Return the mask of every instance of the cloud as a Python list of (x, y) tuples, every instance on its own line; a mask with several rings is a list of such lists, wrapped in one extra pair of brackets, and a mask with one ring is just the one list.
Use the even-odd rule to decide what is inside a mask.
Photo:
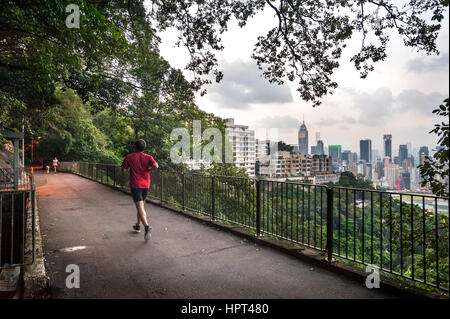
[(337, 119), (333, 118), (321, 118), (321, 119), (315, 122), (314, 121), (314, 125), (320, 128), (321, 127), (328, 127), (333, 126), (339, 123), (339, 122)]
[(291, 116), (287, 115), (275, 115), (277, 116), (266, 117), (259, 119), (255, 123), (255, 127), (260, 128), (296, 128), (298, 129), (301, 124), (299, 120)]
[(435, 72), (444, 71), (448, 72), (449, 64), (449, 54), (450, 53), (446, 52), (437, 57), (421, 57), (410, 60), (406, 63), (406, 69), (411, 72), (415, 72), (419, 73), (426, 72)]
[(406, 90), (402, 91), (397, 98), (398, 111), (417, 111), (425, 115), (433, 116), (432, 111), (438, 107), (448, 95), (448, 93), (445, 95), (438, 92), (434, 92), (427, 94), (417, 90), (413, 89), (414, 90)]
[(222, 60), (221, 65), (224, 75), (223, 80), (219, 83), (214, 85), (208, 90), (210, 99), (221, 107), (232, 109), (249, 109), (251, 104), (289, 103), (293, 101), (290, 89), (285, 85), (282, 86), (270, 83), (265, 79), (261, 77), (261, 72), (253, 62), (245, 62), (241, 60), (237, 60), (230, 63)]
[(343, 116), (342, 121), (347, 124), (355, 124), (356, 122), (356, 121), (353, 117), (347, 116)]
[(386, 120), (392, 116), (392, 107), (394, 100), (393, 94), (389, 88), (378, 88), (375, 92), (371, 93), (365, 93), (367, 92), (353, 94), (353, 103), (354, 109), (359, 110), (358, 123), (363, 125), (370, 126), (377, 126), (383, 124), (385, 124)]
[(328, 127), (337, 125), (341, 125), (340, 128), (348, 128), (348, 125), (354, 124), (357, 122), (356, 121), (353, 117), (344, 115), (340, 118), (333, 118), (329, 117), (325, 118), (322, 118), (314, 123), (315, 126), (320, 127)]

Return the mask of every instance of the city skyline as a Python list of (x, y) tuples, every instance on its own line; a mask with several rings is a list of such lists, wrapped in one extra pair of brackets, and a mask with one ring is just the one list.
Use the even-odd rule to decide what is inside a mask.
[[(394, 157), (399, 155), (400, 147), (402, 145), (411, 144), (412, 148), (408, 154), (418, 155), (422, 147), (427, 147), (430, 153), (434, 150), (437, 144), (431, 145), (420, 145), (412, 141), (407, 141), (395, 143), (395, 137), (391, 134), (387, 133), (383, 133), (379, 135), (380, 142), (380, 148), (374, 147), (374, 140), (369, 138), (354, 136), (358, 144), (358, 149), (353, 149), (349, 147), (344, 143), (337, 141), (340, 143), (334, 144), (328, 143), (324, 138), (320, 136), (320, 141), (322, 141), (324, 145), (324, 149), (327, 153), (329, 146), (333, 146), (340, 145), (342, 151), (350, 151), (356, 153), (360, 156), (360, 142), (363, 140), (371, 140), (371, 152), (372, 150), (371, 158), (373, 163), (377, 158), (383, 159), (385, 157), (384, 150), (384, 140), (385, 136), (389, 136), (391, 145), (391, 161)], [(308, 134), (304, 137), (308, 138), (309, 147), (308, 154), (311, 154), (311, 146), (316, 146), (317, 135), (312, 133), (321, 133), (319, 132), (311, 132), (308, 127), (308, 123), (299, 123), (299, 128), (305, 124)], [(298, 143), (290, 143), (280, 138), (279, 140), (291, 145), (298, 145)], [(256, 133), (254, 137), (261, 139), (266, 139), (263, 137), (258, 137)], [(374, 151), (378, 151), (376, 155)], [(299, 131), (297, 128), (297, 134)]]
[[(271, 12), (267, 11), (257, 15), (242, 29), (233, 24), (223, 36), (224, 50), (217, 55), (219, 66), (225, 75), (221, 82), (205, 86), (207, 94), (203, 96), (196, 94), (196, 101), (200, 108), (223, 118), (233, 117), (238, 123), (244, 123), (254, 130), (258, 128), (279, 128), (279, 138), (289, 144), (297, 144), (299, 123), (305, 118), (311, 138), (315, 132), (320, 132), (325, 145), (342, 144), (343, 149), (359, 150), (359, 139), (368, 138), (372, 140), (374, 149), (383, 150), (383, 134), (393, 134), (393, 148), (412, 140), (414, 147), (427, 146), (431, 149), (435, 147), (438, 138), (428, 132), (433, 129), (438, 119), (432, 113), (448, 95), (449, 80), (448, 82), (449, 39), (448, 14), (445, 13), (441, 31), (437, 40), (437, 47), (441, 52), (439, 56), (422, 54), (404, 46), (401, 40), (393, 36), (388, 46), (388, 57), (375, 65), (375, 70), (365, 79), (360, 79), (359, 74), (349, 60), (351, 51), (360, 46), (360, 38), (355, 38), (349, 41), (348, 49), (341, 60), (341, 66), (332, 77), (340, 84), (335, 94), (324, 97), (323, 104), (313, 109), (310, 103), (301, 100), (295, 86), (288, 81), (282, 87), (270, 83), (261, 77), (261, 72), (250, 57), (257, 36), (263, 34), (272, 27), (271, 22), (276, 22)], [(187, 78), (192, 78), (192, 74), (183, 69), (190, 58), (184, 47), (174, 47), (178, 35), (172, 29), (158, 35), (162, 38), (160, 54), (175, 67), (181, 69)], [(314, 139), (309, 139), (309, 145), (315, 145)], [(355, 140), (354, 135), (362, 135)]]

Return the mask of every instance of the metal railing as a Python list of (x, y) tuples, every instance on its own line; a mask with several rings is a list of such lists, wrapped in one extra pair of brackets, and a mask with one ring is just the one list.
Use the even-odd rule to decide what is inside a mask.
[[(266, 236), (323, 251), (330, 261), (334, 257), (364, 265), (370, 265), (398, 277), (434, 287), (447, 292), (449, 283), (449, 199), (442, 197), (350, 188), (325, 186), (291, 182), (284, 182), (234, 177), (205, 175), (192, 172), (177, 173), (158, 170), (151, 173), (151, 185), (149, 197), (177, 208), (209, 216), (213, 219), (240, 226), (252, 231), (258, 236)], [(62, 162), (59, 168), (117, 188), (129, 190), (128, 181), (128, 174), (122, 174), (119, 166), (115, 165), (71, 162)]]
[[(10, 185), (6, 187), (10, 177), (7, 178), (3, 188), (0, 191), (0, 269), (5, 268), (27, 265), (34, 263), (35, 249), (35, 190), (33, 176), (27, 173), (21, 173), (21, 183), (19, 189), (11, 189)], [(31, 247), (27, 248), (27, 244), (31, 241)], [(6, 172), (8, 169), (0, 169), (0, 171)]]
[[(14, 169), (12, 168), (0, 168), (0, 191), (3, 190), (26, 189), (30, 188), (29, 171), (23, 168)], [(17, 174), (17, 179), (14, 178)], [(14, 184), (17, 183), (17, 185)]]

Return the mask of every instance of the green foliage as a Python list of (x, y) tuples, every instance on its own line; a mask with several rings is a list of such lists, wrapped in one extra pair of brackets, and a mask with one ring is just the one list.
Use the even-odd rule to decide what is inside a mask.
[(85, 108), (81, 100), (73, 90), (68, 90), (57, 89), (55, 96), (59, 104), (47, 112), (48, 121), (38, 131), (42, 137), (39, 145), (36, 149), (36, 156), (48, 161), (56, 156), (61, 160), (69, 160), (108, 163), (119, 163), (120, 159), (120, 155), (107, 147), (112, 143), (107, 136), (97, 127), (94, 124), (92, 116)]
[(334, 184), (331, 182), (326, 184), (328, 187), (337, 186), (353, 188), (364, 189), (373, 189), (373, 185), (370, 181), (366, 180), (361, 176), (356, 176), (351, 172), (347, 171), (341, 173), (340, 177), (338, 182)]
[[(94, 103), (114, 107), (125, 101), (130, 88), (124, 85), (123, 81), (118, 81), (124, 74), (123, 70), (131, 67), (139, 59), (134, 42), (127, 39), (125, 30), (131, 27), (131, 16), (134, 12), (128, 9), (125, 3), (117, 2), (108, 2), (92, 3), (84, 0), (74, 1), (60, 1), (39, 0), (35, 1), (3, 1), (0, 5), (0, 21), (2, 54), (0, 60), (0, 91), (25, 104), (28, 109), (23, 114), (27, 120), (39, 112), (50, 108), (57, 103), (55, 92), (57, 83), (63, 83), (64, 86), (75, 89), (84, 100), (90, 100)], [(80, 28), (68, 29), (65, 24), (67, 14), (65, 8), (70, 2), (80, 5)], [(145, 9), (137, 4), (132, 7), (137, 11)]]
[[(1, 124), (20, 129), (24, 118), (27, 132), (33, 134), (35, 129), (48, 119), (44, 117), (59, 103), (56, 94), (57, 86), (74, 89), (83, 101), (93, 112), (107, 108), (114, 110), (128, 110), (137, 104), (147, 106), (155, 102), (169, 105), (182, 104), (186, 109), (191, 106), (193, 100), (192, 85), (183, 78), (181, 71), (172, 69), (169, 64), (158, 55), (158, 39), (153, 36), (153, 30), (145, 12), (143, 1), (116, 1), (108, 2), (40, 0), (36, 1), (9, 1), (0, 3), (0, 40), (2, 54), (0, 58), (0, 96), (2, 100), (2, 114), (4, 110), (16, 111), (6, 113), (7, 117)], [(68, 29), (64, 23), (68, 14), (65, 10), (68, 3), (78, 4), (80, 9), (80, 28)], [(141, 100), (142, 92), (146, 95)], [(18, 111), (18, 104), (23, 106)]]
[(0, 120), (0, 146), (4, 145), (6, 141), (3, 137), (1, 132), (3, 128), (12, 128), (17, 127), (16, 123), (20, 123), (22, 120), (24, 112), (25, 112), (26, 108), (25, 104), (18, 100), (14, 98), (9, 94), (0, 90), (0, 115), (1, 113)]
[(292, 152), (293, 150), (293, 146), (287, 144), (282, 141), (279, 141), (278, 144), (278, 150), (281, 151), (285, 151)]
[(128, 153), (132, 147), (134, 141), (134, 132), (131, 126), (131, 119), (123, 112), (117, 110), (105, 109), (101, 111), (93, 114), (93, 123), (99, 130), (101, 132), (107, 136), (107, 144), (106, 148), (115, 152), (120, 156)]
[(449, 125), (448, 121), (449, 113), (449, 98), (444, 100), (444, 104), (440, 105), (438, 109), (433, 110), (433, 113), (439, 116), (442, 116), (444, 121), (439, 124), (435, 124), (435, 128), (428, 133), (435, 133), (439, 138), (438, 144), (442, 147), (431, 157), (427, 156), (422, 166), (419, 166), (421, 175), (423, 179), (422, 186), (430, 186), (433, 194), (445, 197), (449, 197)]

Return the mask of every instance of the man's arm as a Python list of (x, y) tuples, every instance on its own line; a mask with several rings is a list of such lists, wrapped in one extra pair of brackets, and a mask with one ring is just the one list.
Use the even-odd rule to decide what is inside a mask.
[(148, 169), (149, 171), (150, 172), (155, 170), (159, 168), (159, 166), (157, 162), (152, 158), (151, 158)]
[(154, 164), (149, 167), (149, 171), (153, 171), (159, 168), (159, 166), (157, 162), (154, 163)]
[(127, 172), (129, 168), (128, 162), (126, 158), (125, 158), (121, 166), (121, 169), (123, 173)]

